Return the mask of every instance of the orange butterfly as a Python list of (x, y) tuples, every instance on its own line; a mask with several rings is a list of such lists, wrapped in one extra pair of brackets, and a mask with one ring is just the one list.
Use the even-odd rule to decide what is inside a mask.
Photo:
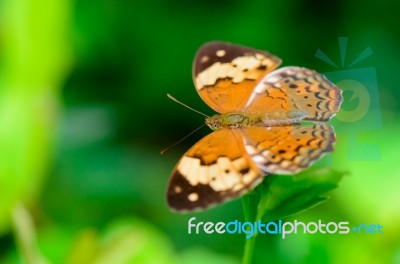
[[(222, 42), (209, 42), (200, 48), (194, 60), (193, 75), (196, 90), (207, 105), (220, 114), (206, 118), (205, 122), (214, 131), (195, 144), (180, 160), (172, 173), (167, 192), (167, 202), (172, 209), (180, 211), (199, 210), (235, 198), (251, 190), (260, 183), (266, 174), (291, 174), (296, 173), (308, 167), (325, 153), (332, 151), (335, 138), (333, 128), (325, 123), (339, 110), (342, 99), (341, 90), (320, 74), (310, 69), (299, 67), (286, 67), (273, 71), (282, 62), (279, 58), (266, 52)], [(312, 125), (301, 125), (301, 121), (313, 121)]]

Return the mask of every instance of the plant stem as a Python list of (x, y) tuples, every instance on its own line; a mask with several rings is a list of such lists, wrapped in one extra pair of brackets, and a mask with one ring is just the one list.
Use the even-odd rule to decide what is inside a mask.
[[(258, 189), (255, 189), (254, 191), (242, 197), (242, 201), (245, 221), (248, 222), (254, 222), (257, 215), (257, 211), (259, 200), (260, 198)], [(254, 248), (256, 238), (257, 234), (255, 232), (250, 238), (246, 239), (245, 243), (244, 254), (242, 263), (244, 264), (248, 264), (252, 263), (252, 259)]]
[[(262, 193), (265, 192), (265, 188), (269, 189), (269, 187), (277, 177), (271, 174), (267, 179), (265, 179), (261, 185), (253, 190), (253, 191), (242, 197), (242, 201), (245, 221), (253, 223), (258, 221), (262, 219), (265, 213), (267, 208), (265, 208), (261, 205), (267, 204), (266, 203), (265, 199), (269, 199), (268, 193)], [(244, 254), (242, 264), (248, 264), (252, 263), (252, 259), (253, 255), (256, 238), (258, 234), (255, 231), (250, 238), (246, 239), (245, 243)]]
[(246, 239), (245, 243), (244, 254), (242, 262), (244, 264), (250, 264), (252, 263), (252, 259), (254, 250), (255, 243), (257, 235), (255, 233), (253, 236), (248, 239)]
[(34, 224), (31, 216), (26, 208), (21, 204), (16, 204), (12, 213), (12, 217), (14, 230), (14, 237), (17, 243), (18, 248), (24, 263), (31, 264), (44, 264), (49, 263), (41, 254), (38, 248)]

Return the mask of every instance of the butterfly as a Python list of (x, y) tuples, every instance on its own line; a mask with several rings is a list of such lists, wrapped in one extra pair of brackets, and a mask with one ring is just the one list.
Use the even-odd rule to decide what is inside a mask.
[[(326, 123), (339, 111), (343, 92), (323, 75), (307, 68), (291, 66), (274, 70), (281, 64), (281, 59), (267, 52), (223, 42), (209, 42), (200, 47), (195, 57), (193, 65), (193, 78), (196, 90), (205, 103), (219, 114), (206, 118), (205, 123), (214, 131), (199, 141), (184, 154), (172, 172), (167, 191), (167, 202), (170, 208), (177, 211), (190, 211), (204, 209), (238, 197), (255, 188), (267, 174), (293, 174), (305, 169), (325, 153), (332, 151), (335, 140), (335, 134), (332, 127)], [(306, 120), (311, 125), (302, 125)]]

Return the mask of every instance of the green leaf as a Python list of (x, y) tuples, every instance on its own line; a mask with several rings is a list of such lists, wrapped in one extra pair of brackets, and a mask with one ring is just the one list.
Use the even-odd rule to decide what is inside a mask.
[[(244, 211), (245, 221), (254, 222), (262, 219), (266, 222), (275, 221), (300, 212), (319, 204), (327, 199), (326, 193), (331, 190), (337, 187), (344, 174), (327, 168), (314, 167), (296, 175), (290, 176), (286, 176), (268, 175), (260, 185), (253, 191), (242, 198)], [(243, 259), (243, 264), (251, 263), (257, 233), (250, 238), (246, 240)]]
[(70, 252), (65, 263), (94, 263), (98, 264), (121, 263), (161, 263), (168, 264), (177, 262), (177, 257), (170, 242), (166, 237), (150, 224), (142, 220), (135, 218), (121, 219), (111, 223), (103, 233), (99, 234), (94, 230), (85, 230), (79, 235)]
[(257, 215), (256, 220), (261, 220), (265, 215), (265, 220), (270, 221), (281, 219), (300, 212), (312, 207), (322, 202), (327, 199), (326, 193), (331, 190), (337, 187), (344, 174), (327, 168), (320, 168), (313, 168), (293, 176), (281, 176), (271, 175), (254, 191), (260, 193), (260, 201), (257, 210)]

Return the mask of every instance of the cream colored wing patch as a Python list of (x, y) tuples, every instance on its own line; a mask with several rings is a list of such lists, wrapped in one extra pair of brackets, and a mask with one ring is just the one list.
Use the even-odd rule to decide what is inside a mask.
[(235, 198), (252, 189), (261, 182), (263, 175), (251, 158), (245, 151), (243, 135), (241, 130), (231, 129), (222, 129), (209, 134), (193, 146), (182, 158), (178, 163), (172, 174), (167, 193), (167, 202), (172, 209), (179, 211), (189, 211), (199, 209), (203, 209), (223, 202), (227, 200)]
[(255, 80), (259, 79), (262, 72), (257, 69), (267, 68), (270, 61), (268, 58), (260, 54), (252, 55), (242, 56), (235, 58), (231, 61), (226, 63), (216, 62), (211, 66), (198, 74), (195, 80), (195, 85), (198, 90), (203, 89), (208, 86), (212, 86), (216, 84), (219, 79), (229, 78), (233, 84), (237, 84), (246, 80)]

